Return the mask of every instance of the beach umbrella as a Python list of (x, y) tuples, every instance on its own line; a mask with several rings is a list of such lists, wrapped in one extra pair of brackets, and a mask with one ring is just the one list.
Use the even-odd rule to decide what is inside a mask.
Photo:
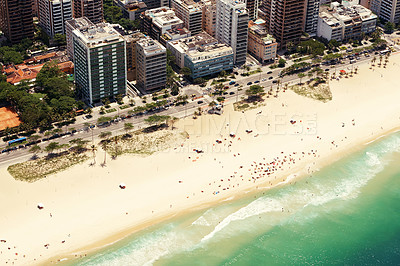
[(120, 183), (119, 186), (121, 189), (125, 189), (126, 187), (127, 186), (123, 183)]
[(231, 137), (235, 137), (235, 133), (233, 132), (231, 132), (230, 135)]
[(340, 70), (341, 73), (346, 73), (346, 71), (344, 70)]
[(42, 208), (43, 210), (44, 206), (42, 203), (38, 203), (37, 208), (41, 210)]

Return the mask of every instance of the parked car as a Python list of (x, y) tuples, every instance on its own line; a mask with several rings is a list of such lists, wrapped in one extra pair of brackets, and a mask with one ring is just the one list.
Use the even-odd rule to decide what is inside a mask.
[(247, 85), (252, 85), (252, 82), (248, 82)]
[(238, 84), (237, 82), (234, 86), (236, 87), (240, 85)]
[(231, 92), (228, 94), (233, 95), (235, 94), (235, 92)]
[(277, 84), (277, 80), (273, 80), (274, 85), (276, 82)]
[(236, 83), (235, 81), (231, 81), (230, 80), (229, 85), (232, 85)]
[(270, 80), (274, 78), (272, 77), (271, 75), (268, 79)]
[(255, 83), (259, 83), (261, 81), (257, 80), (255, 81), (253, 82)]
[(272, 71), (268, 71), (267, 74), (272, 74)]
[(196, 103), (201, 104), (204, 102), (201, 100), (200, 100)]

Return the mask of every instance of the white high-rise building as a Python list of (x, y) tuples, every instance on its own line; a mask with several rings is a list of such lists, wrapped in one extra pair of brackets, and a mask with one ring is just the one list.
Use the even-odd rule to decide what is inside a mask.
[(39, 0), (38, 4), (39, 6), (38, 12), (39, 14), (39, 24), (48, 35), (52, 37), (56, 34), (65, 34), (65, 22), (72, 19), (72, 0)]
[(382, 19), (386, 21), (389, 21), (396, 24), (400, 23), (400, 0), (371, 0), (370, 5), (371, 10), (376, 14)]
[(124, 39), (110, 24), (103, 23), (88, 27), (81, 27), (73, 30), (74, 62), (75, 66), (74, 70), (75, 74), (75, 80), (77, 89), (83, 100), (89, 103), (98, 102), (104, 98), (113, 98), (116, 94), (126, 94), (127, 75), (126, 60), (126, 44)]
[(247, 47), (248, 35), (248, 25), (249, 17), (248, 13), (246, 9), (246, 3), (238, 1), (232, 0), (217, 0), (217, 9), (216, 32), (216, 39), (220, 42), (224, 43), (232, 47), (234, 54), (234, 65), (240, 65), (246, 62)]
[(304, 15), (304, 32), (305, 32), (311, 36), (316, 36), (317, 32), (319, 14), (320, 0), (308, 0), (306, 1), (305, 10), (306, 8)]

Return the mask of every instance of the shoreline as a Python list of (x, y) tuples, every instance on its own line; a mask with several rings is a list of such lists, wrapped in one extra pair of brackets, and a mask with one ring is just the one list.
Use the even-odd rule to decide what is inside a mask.
[[(17, 265), (57, 263), (59, 259), (68, 258), (67, 263), (76, 258), (77, 254), (93, 253), (118, 242), (141, 230), (176, 217), (257, 194), (263, 191), (295, 182), (332, 163), (361, 149), (370, 143), (399, 130), (400, 122), (400, 110), (397, 102), (400, 92), (395, 82), (398, 71), (392, 62), (400, 62), (400, 55), (391, 56), (389, 68), (379, 70), (389, 79), (379, 78), (381, 74), (369, 69), (367, 64), (361, 66), (358, 74), (353, 78), (330, 82), (334, 100), (324, 103), (300, 96), (291, 91), (280, 92), (279, 97), (266, 99), (264, 106), (243, 113), (233, 111), (233, 104), (226, 105), (223, 116), (206, 115), (194, 120), (189, 117), (177, 123), (176, 127), (189, 133), (189, 138), (173, 149), (158, 152), (148, 157), (125, 155), (115, 160), (108, 160), (107, 167), (79, 165), (45, 179), (29, 184), (14, 180), (4, 169), (0, 169), (1, 201), (0, 210), (4, 215), (0, 219), (0, 239), (7, 239), (7, 244), (0, 243), (0, 261), (13, 262)], [(105, 152), (98, 150), (96, 161), (101, 162)], [(39, 211), (36, 207), (37, 202), (44, 202), (45, 208)], [(117, 186), (122, 182), (128, 185), (123, 191)], [(194, 153), (194, 148), (202, 148), (205, 153)], [(238, 135), (234, 138), (229, 137), (230, 131)], [(255, 131), (250, 134), (244, 132), (249, 128)], [(216, 144), (215, 139), (222, 139), (222, 144)], [(292, 119), (297, 120), (295, 125), (288, 122)], [(49, 247), (42, 247), (49, 242)]]
[[(90, 256), (110, 246), (114, 245), (131, 237), (135, 234), (141, 231), (149, 228), (153, 226), (158, 226), (163, 223), (168, 223), (170, 220), (206, 210), (206, 209), (225, 204), (238, 200), (259, 195), (262, 192), (266, 192), (272, 189), (290, 185), (285, 181), (278, 182), (271, 187), (259, 187), (264, 185), (269, 182), (265, 181), (258, 184), (257, 188), (251, 188), (247, 190), (240, 191), (237, 195), (227, 195), (224, 197), (211, 202), (205, 203), (191, 207), (191, 210), (183, 210), (180, 212), (172, 215), (167, 213), (159, 217), (155, 217), (143, 223), (123, 229), (118, 233), (107, 237), (94, 243), (78, 249), (64, 255), (58, 255), (47, 260), (43, 265), (64, 259), (64, 261), (58, 261), (57, 264), (66, 263), (70, 263), (81, 258), (73, 255), (74, 254), (84, 254)], [(369, 145), (373, 143), (400, 131), (400, 125), (368, 139), (354, 144), (346, 149), (333, 154), (328, 155), (326, 158), (320, 158), (318, 164), (320, 167), (317, 171), (330, 165), (344, 158), (360, 151)], [(289, 180), (295, 182), (305, 178), (311, 178), (308, 173), (303, 173)], [(299, 172), (294, 169), (286, 173), (282, 173), (281, 176), (292, 175)], [(296, 167), (301, 169), (301, 166)], [(332, 162), (328, 160), (333, 159)]]

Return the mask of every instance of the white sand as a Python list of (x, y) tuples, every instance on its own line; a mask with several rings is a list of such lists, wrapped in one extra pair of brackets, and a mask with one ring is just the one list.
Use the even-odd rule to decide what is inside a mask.
[[(224, 116), (203, 116), (196, 120), (189, 118), (176, 124), (179, 129), (188, 131), (190, 137), (182, 146), (147, 157), (127, 155), (114, 160), (108, 159), (107, 167), (103, 168), (98, 164), (91, 168), (88, 162), (31, 184), (14, 180), (5, 169), (0, 169), (0, 240), (5, 239), (6, 243), (0, 242), (0, 263), (20, 265), (44, 263), (48, 260), (56, 261), (63, 258), (83, 255), (92, 249), (119, 239), (128, 233), (167, 218), (198, 208), (217, 203), (224, 199), (275, 185), (281, 182), (290, 184), (295, 178), (319, 168), (357, 149), (360, 145), (387, 133), (400, 125), (400, 86), (397, 82), (400, 71), (400, 55), (392, 55), (387, 69), (377, 68), (374, 72), (365, 65), (361, 66), (358, 74), (351, 78), (331, 82), (333, 97), (332, 102), (324, 103), (299, 96), (290, 91), (280, 92), (278, 98), (267, 99), (264, 107), (243, 113), (233, 111), (231, 105), (226, 106)], [(278, 157), (275, 172), (268, 177), (265, 164)], [(99, 149), (97, 163), (103, 160), (104, 152)], [(128, 187), (122, 191), (118, 186), (123, 181)], [(40, 202), (44, 204), (44, 210), (38, 210), (36, 206)], [(203, 149), (205, 153), (197, 154), (192, 149)], [(233, 139), (228, 136), (231, 131), (237, 134)], [(253, 129), (251, 134), (246, 134), (245, 129)], [(223, 139), (221, 144), (216, 144), (216, 139)], [(293, 119), (297, 121), (293, 126), (289, 121)], [(354, 118), (355, 126), (351, 125)]]

